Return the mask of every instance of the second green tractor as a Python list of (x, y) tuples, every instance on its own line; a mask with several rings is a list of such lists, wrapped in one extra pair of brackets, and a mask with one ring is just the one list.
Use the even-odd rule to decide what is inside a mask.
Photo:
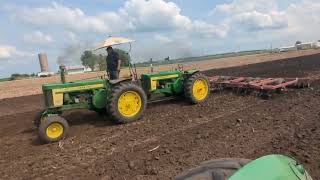
[(210, 91), (210, 85), (207, 77), (198, 71), (194, 70), (185, 71), (181, 70), (176, 70), (142, 74), (140, 79), (135, 79), (109, 80), (105, 78), (101, 78), (71, 82), (65, 82), (64, 74), (62, 68), (61, 75), (62, 82), (58, 84), (46, 84), (42, 86), (45, 102), (46, 109), (36, 118), (35, 123), (40, 139), (46, 143), (55, 142), (67, 137), (69, 127), (68, 123), (61, 115), (66, 111), (76, 109), (86, 109), (95, 111), (99, 113), (106, 113), (115, 123), (128, 123), (140, 119), (143, 115), (148, 102), (152, 100), (153, 95), (158, 94), (163, 94), (163, 97), (183, 97), (191, 103), (195, 104), (203, 102), (208, 98)]

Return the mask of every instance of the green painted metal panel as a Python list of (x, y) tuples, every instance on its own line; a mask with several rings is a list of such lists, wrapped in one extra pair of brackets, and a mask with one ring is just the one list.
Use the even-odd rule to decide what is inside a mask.
[(163, 71), (159, 72), (151, 73), (142, 74), (141, 77), (150, 77), (148, 78), (163, 76), (177, 74), (182, 75), (183, 73), (182, 71), (178, 70), (174, 70), (170, 71)]
[(42, 88), (44, 91), (47, 90), (63, 88), (67, 88), (72, 87), (82, 86), (98, 84), (106, 84), (106, 80), (104, 79), (92, 79), (88, 80), (84, 80), (72, 82), (70, 82), (63, 84), (62, 83), (56, 84), (44, 84), (42, 87)]
[(42, 114), (48, 114), (46, 115), (53, 114), (60, 114), (67, 110), (80, 109), (91, 109), (91, 107), (89, 103), (85, 102), (81, 103), (71, 104), (60, 106), (62, 107), (57, 107), (49, 108)]
[(257, 159), (253, 161), (246, 165), (234, 174), (229, 180), (307, 180), (306, 177), (307, 176), (302, 166), (297, 164), (295, 160), (286, 156), (280, 155), (269, 155)]
[(184, 77), (183, 76), (183, 72), (179, 70), (173, 70), (169, 71), (164, 71), (152, 73), (142, 74), (141, 77), (142, 86), (146, 93), (153, 93), (157, 94), (158, 93), (162, 93), (170, 95), (171, 94), (172, 96), (176, 90), (177, 93), (180, 89), (174, 89), (179, 87), (178, 86), (173, 84), (177, 81), (177, 79)]
[(107, 93), (105, 89), (101, 89), (96, 91), (95, 92), (92, 99), (92, 103), (94, 107), (98, 109), (102, 109), (106, 107)]
[(185, 78), (181, 77), (177, 79), (176, 80), (172, 85), (172, 90), (174, 93), (175, 94), (181, 94), (184, 90), (184, 79)]
[(160, 93), (159, 94), (161, 93), (169, 95), (173, 94), (172, 90), (169, 86), (168, 88), (164, 88), (158, 89), (152, 92), (152, 93), (156, 94)]
[(185, 71), (187, 74), (193, 74), (197, 72), (198, 72), (200, 71), (196, 69), (193, 69)]

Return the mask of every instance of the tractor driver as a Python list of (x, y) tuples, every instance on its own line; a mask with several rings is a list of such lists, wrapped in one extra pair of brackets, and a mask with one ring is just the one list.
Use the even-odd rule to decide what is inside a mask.
[(106, 60), (107, 62), (107, 72), (109, 76), (110, 80), (114, 80), (119, 78), (120, 69), (121, 63), (121, 59), (119, 58), (119, 54), (113, 50), (113, 49), (110, 45), (107, 49), (107, 51), (108, 55)]

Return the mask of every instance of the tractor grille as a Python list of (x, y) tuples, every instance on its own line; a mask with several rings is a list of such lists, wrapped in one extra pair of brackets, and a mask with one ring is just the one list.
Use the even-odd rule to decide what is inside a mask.
[(43, 92), (45, 101), (45, 105), (46, 107), (50, 107), (54, 106), (53, 101), (52, 90), (47, 90)]

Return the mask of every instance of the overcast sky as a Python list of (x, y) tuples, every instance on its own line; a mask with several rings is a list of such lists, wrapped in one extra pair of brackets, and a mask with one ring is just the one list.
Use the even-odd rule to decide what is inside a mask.
[(159, 0), (76, 0), (72, 1), (60, 0), (55, 1), (39, 0), (1, 0), (0, 15), (0, 77), (5, 77), (13, 73), (31, 73), (40, 71), (37, 56), (38, 52), (46, 52), (48, 56), (50, 69), (55, 72), (60, 62), (69, 65), (80, 65), (80, 55), (83, 50), (93, 48), (95, 44), (111, 35), (128, 37), (137, 40), (133, 45), (132, 55), (135, 62), (151, 59), (161, 59), (168, 56), (175, 58), (219, 53), (240, 50), (257, 49), (284, 46), (293, 44), (296, 40), (307, 41), (315, 41), (320, 39), (320, 0), (203, 0), (199, 1), (193, 0), (175, 0), (171, 1)]

